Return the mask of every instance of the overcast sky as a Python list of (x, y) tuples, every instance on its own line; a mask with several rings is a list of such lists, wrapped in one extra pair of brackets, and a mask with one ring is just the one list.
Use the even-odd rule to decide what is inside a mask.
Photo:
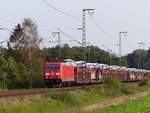
[[(86, 14), (87, 40), (90, 44), (98, 46), (104, 49), (108, 48), (113, 50), (114, 52), (118, 53), (118, 46), (117, 46), (119, 38), (119, 31), (128, 31), (128, 36), (123, 38), (123, 42), (122, 49), (123, 54), (126, 54), (133, 51), (133, 50), (138, 48), (138, 42), (145, 42), (145, 49), (148, 49), (150, 42), (150, 1), (148, 0), (46, 0), (51, 4), (57, 8), (72, 15), (76, 16), (81, 17), (80, 19), (73, 18), (62, 14), (51, 8), (42, 2), (42, 0), (1, 0), (0, 5), (0, 25), (12, 29), (17, 23), (22, 22), (23, 18), (29, 17), (37, 24), (40, 35), (43, 39), (43, 46), (51, 47), (55, 45), (48, 42), (51, 40), (56, 40), (52, 37), (51, 32), (59, 28), (73, 37), (77, 40), (81, 41), (81, 31), (78, 31), (77, 28), (81, 27), (82, 23), (82, 9), (87, 8), (94, 8), (95, 11), (93, 16), (99, 25), (109, 34), (115, 38), (109, 37), (97, 28), (90, 16), (88, 16), (88, 13)], [(0, 31), (0, 41), (7, 39), (9, 35), (9, 31)], [(75, 45), (79, 46), (78, 44), (70, 42), (70, 39), (62, 34), (61, 36), (63, 43), (67, 42), (71, 45)]]

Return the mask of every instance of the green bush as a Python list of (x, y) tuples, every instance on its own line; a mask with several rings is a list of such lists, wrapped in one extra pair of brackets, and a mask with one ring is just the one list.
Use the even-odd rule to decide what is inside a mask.
[(103, 84), (99, 85), (101, 84), (96, 84), (98, 85), (91, 85), (88, 90), (85, 91), (90, 92), (96, 94), (103, 94), (104, 92)]
[(135, 89), (133, 85), (129, 85), (129, 84), (122, 83), (120, 79), (114, 76), (109, 76), (106, 80), (106, 82), (102, 84), (94, 85), (90, 86), (89, 91), (92, 93), (100, 95), (109, 96), (115, 96), (123, 94), (133, 94), (135, 90), (138, 90), (136, 89)]
[(150, 86), (150, 81), (148, 77), (144, 77), (144, 79), (140, 81), (138, 85), (141, 86)]
[(108, 96), (113, 95), (117, 95), (121, 94), (121, 92), (123, 84), (119, 78), (113, 76), (109, 76), (106, 80), (106, 82), (104, 84), (105, 91), (106, 95), (110, 95)]
[(135, 93), (134, 92), (133, 86), (132, 88), (130, 85), (126, 84), (125, 83), (122, 87), (121, 91), (122, 93), (127, 95)]
[(67, 105), (79, 105), (79, 103), (76, 97), (72, 94), (67, 92), (62, 92), (64, 93), (57, 93), (47, 94), (46, 96), (51, 98), (51, 99), (59, 101)]
[(7, 86), (4, 82), (0, 81), (0, 89), (6, 89), (7, 87)]

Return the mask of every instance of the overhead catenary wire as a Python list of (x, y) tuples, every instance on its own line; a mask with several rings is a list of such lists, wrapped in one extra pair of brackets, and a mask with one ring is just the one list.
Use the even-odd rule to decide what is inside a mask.
[[(106, 32), (97, 22), (93, 16), (90, 16), (92, 20), (98, 29), (102, 32), (109, 38), (117, 41), (118, 39)], [(129, 41), (127, 42), (129, 43), (128, 46), (131, 46), (129, 47), (133, 48), (132, 45), (132, 43), (131, 45)], [(118, 45), (118, 44), (117, 43), (117, 45)]]
[(0, 30), (9, 31), (11, 31), (11, 29), (2, 25), (0, 25)]
[(78, 41), (67, 33), (60, 29), (60, 28), (56, 29), (66, 36), (76, 42), (80, 45), (82, 45), (82, 43)]
[(94, 17), (90, 16), (92, 20), (98, 29), (106, 35), (104, 36), (106, 36), (111, 39), (116, 40), (118, 40), (116, 38), (105, 31), (97, 22)]
[(108, 52), (120, 57), (120, 55), (111, 49), (106, 46), (107, 45), (102, 44), (101, 46), (108, 51)]
[(10, 38), (6, 39), (0, 42), (1, 45), (3, 43), (9, 41)]
[(45, 0), (40, 0), (43, 2), (49, 6), (49, 7), (62, 14), (73, 18), (80, 19), (80, 17), (76, 16), (73, 15), (63, 11), (57, 8), (51, 4), (47, 1)]

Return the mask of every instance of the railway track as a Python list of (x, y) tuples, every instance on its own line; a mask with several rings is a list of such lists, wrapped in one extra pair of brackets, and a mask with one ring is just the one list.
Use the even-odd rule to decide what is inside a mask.
[(78, 90), (82, 90), (86, 88), (84, 87), (67, 87), (63, 88), (46, 88), (32, 89), (26, 89), (14, 90), (10, 90), (0, 91), (0, 98), (14, 97), (19, 96), (34, 95), (48, 93), (63, 92), (73, 91)]
[[(14, 97), (19, 96), (34, 95), (42, 94), (47, 93), (51, 93), (62, 92), (66, 92), (78, 90), (84, 90), (88, 87), (86, 86), (79, 86), (77, 87), (69, 87), (55, 88), (44, 88), (30, 89), (19, 89), (5, 90), (0, 91), (0, 98)], [(130, 84), (136, 84), (139, 82), (132, 82), (134, 83), (130, 82)]]

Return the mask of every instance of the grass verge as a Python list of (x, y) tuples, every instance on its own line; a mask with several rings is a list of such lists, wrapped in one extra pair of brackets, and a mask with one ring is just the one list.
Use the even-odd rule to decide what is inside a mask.
[[(95, 85), (89, 86), (88, 88), (84, 90), (80, 90), (76, 91), (59, 93), (53, 93), (35, 96), (25, 97), (11, 98), (5, 99), (1, 99), (0, 102), (0, 113), (51, 113), (62, 112), (67, 113), (64, 111), (68, 111), (69, 109), (73, 109), (74, 111), (74, 113), (77, 113), (79, 108), (96, 103), (100, 101), (104, 101), (115, 97), (133, 94), (139, 92), (145, 91), (150, 89), (150, 88), (148, 84), (143, 85), (133, 84), (128, 84), (120, 82), (120, 80), (116, 78), (112, 77), (109, 77), (105, 84)], [(148, 82), (146, 79), (144, 82)]]

